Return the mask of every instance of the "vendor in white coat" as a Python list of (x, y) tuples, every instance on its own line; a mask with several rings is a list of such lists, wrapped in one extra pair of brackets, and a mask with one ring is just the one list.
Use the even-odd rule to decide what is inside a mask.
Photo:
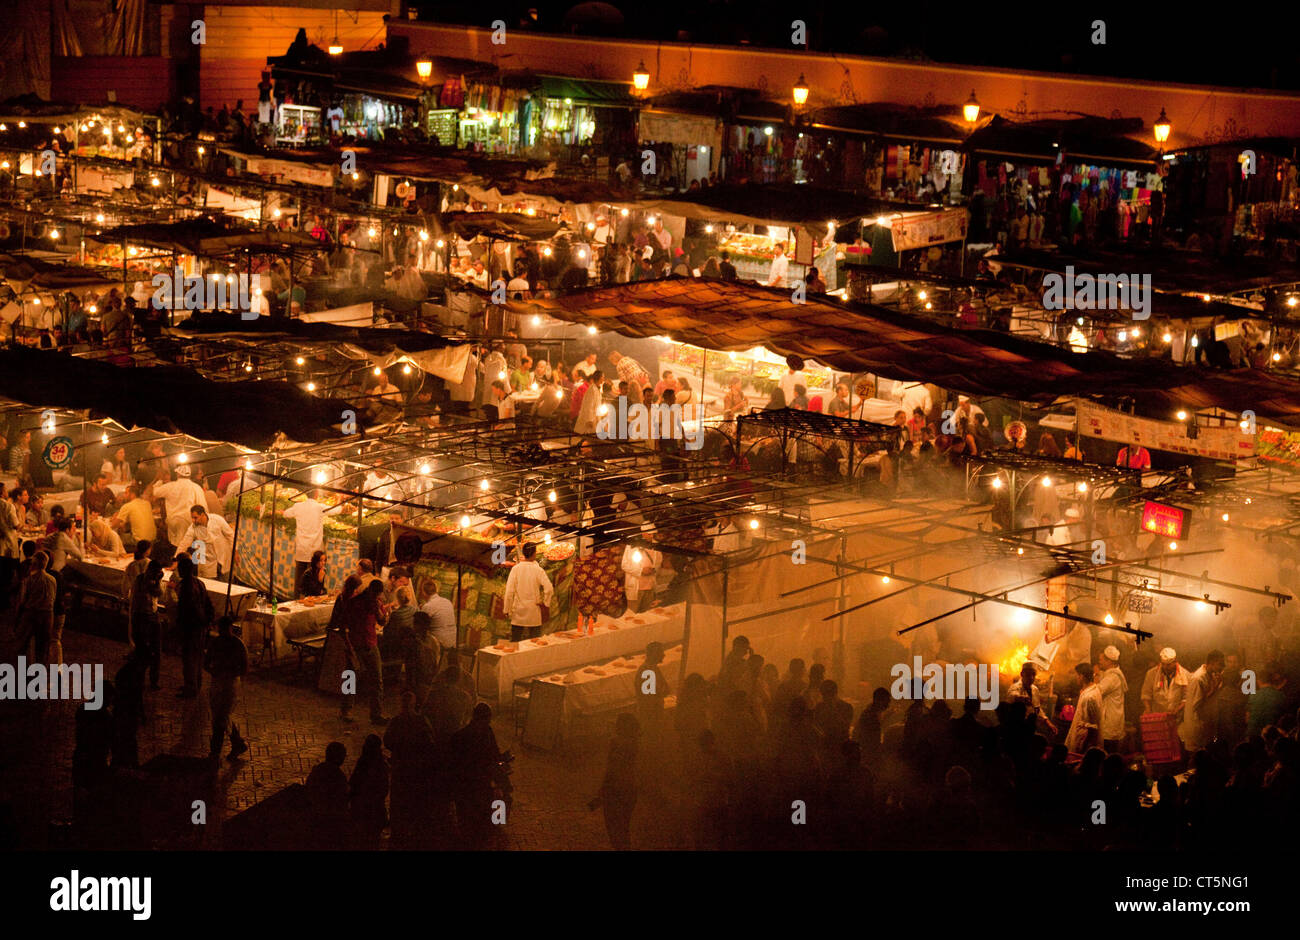
[(511, 570), (507, 579), (504, 601), (504, 609), (511, 622), (511, 639), (517, 642), (523, 639), (526, 631), (528, 639), (538, 637), (544, 622), (541, 606), (550, 607), (554, 600), (554, 591), (552, 583), (535, 559), (537, 544), (529, 542), (522, 546), (522, 558)]
[(1145, 677), (1141, 694), (1144, 714), (1152, 713), (1178, 715), (1180, 719), (1191, 673), (1177, 662), (1177, 653), (1173, 648), (1167, 647), (1159, 652), (1159, 664), (1150, 668)]
[(1105, 750), (1109, 753), (1117, 753), (1125, 730), (1125, 698), (1128, 688), (1127, 680), (1119, 666), (1120, 653), (1117, 647), (1112, 645), (1106, 647), (1098, 661), (1098, 667), (1101, 671), (1098, 682), (1102, 697), (1101, 736)]
[(625, 550), (622, 561), (622, 568), (625, 574), (625, 590), (629, 611), (638, 612), (646, 609), (654, 600), (657, 572), (662, 563), (662, 553), (649, 548), (645, 548), (629, 545)]
[(1188, 752), (1192, 753), (1205, 747), (1213, 740), (1217, 723), (1218, 694), (1222, 687), (1222, 675), (1225, 665), (1225, 658), (1222, 652), (1215, 650), (1207, 654), (1205, 663), (1189, 676), (1185, 699), (1184, 719), (1179, 728), (1179, 734)]

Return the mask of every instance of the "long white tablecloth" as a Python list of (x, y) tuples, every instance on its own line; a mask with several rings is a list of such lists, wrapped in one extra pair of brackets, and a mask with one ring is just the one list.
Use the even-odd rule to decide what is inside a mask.
[[(645, 656), (641, 654), (624, 657), (592, 667), (584, 667), (569, 673), (542, 677), (537, 681), (564, 688), (563, 719), (566, 725), (576, 716), (622, 705), (635, 704), (638, 678)], [(666, 650), (664, 660), (658, 668), (670, 685), (669, 693), (675, 695), (679, 690), (673, 685), (680, 669), (682, 648), (678, 645)]]
[(300, 601), (280, 603), (274, 613), (269, 606), (257, 606), (248, 608), (245, 613), (245, 620), (249, 625), (244, 637), (251, 653), (255, 653), (260, 649), (269, 647), (274, 658), (286, 655), (291, 651), (288, 640), (321, 635), (325, 632), (333, 611), (334, 603), (330, 601), (308, 606)]
[[(80, 561), (69, 559), (66, 567), (72, 570), (73, 576), (105, 593), (119, 593), (122, 575), (131, 560), (131, 556), (110, 559), (102, 556), (92, 561)], [(237, 621), (242, 619), (246, 610), (252, 606), (257, 593), (255, 589), (235, 584), (230, 586), (231, 615)], [(219, 580), (200, 578), (208, 592), (217, 617), (223, 616), (226, 609), (227, 583)], [(164, 581), (164, 589), (168, 579), (173, 576), (169, 574)]]
[(508, 651), (492, 647), (478, 649), (475, 661), (477, 687), (480, 697), (505, 702), (510, 698), (513, 682), (518, 678), (566, 670), (587, 663), (643, 651), (648, 643), (656, 641), (666, 644), (679, 642), (683, 638), (685, 622), (685, 604), (678, 604), (620, 618), (599, 617), (591, 635), (570, 638), (558, 633), (542, 637), (543, 645), (532, 639), (509, 645), (518, 648)]

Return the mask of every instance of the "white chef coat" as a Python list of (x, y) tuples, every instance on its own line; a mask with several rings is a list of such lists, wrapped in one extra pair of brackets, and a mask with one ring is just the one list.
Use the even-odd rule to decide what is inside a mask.
[(1101, 729), (1103, 740), (1117, 740), (1123, 737), (1125, 725), (1125, 698), (1128, 688), (1127, 681), (1121, 669), (1117, 666), (1103, 671), (1097, 683), (1102, 695), (1102, 710)]
[(234, 533), (228, 522), (220, 515), (209, 513), (207, 525), (191, 524), (177, 544), (178, 553), (187, 551), (191, 544), (200, 540), (204, 542), (204, 552), (208, 561), (204, 564), (196, 564), (199, 577), (214, 578), (218, 576), (217, 567), (220, 563), (222, 571), (229, 572), (231, 564), (234, 540)]
[(196, 505), (207, 507), (206, 497), (201, 488), (190, 479), (181, 477), (166, 483), (153, 486), (154, 497), (163, 499), (169, 540), (177, 545), (190, 525), (190, 509)]
[[(639, 549), (629, 545), (624, 552), (621, 566), (625, 574), (625, 592), (629, 603), (633, 603), (640, 598), (642, 592), (652, 591), (655, 585), (655, 574), (663, 561), (661, 552), (648, 549)], [(649, 575), (642, 575), (642, 571), (647, 565), (653, 569)], [(639, 561), (634, 558), (637, 553), (641, 556)]]
[(1082, 753), (1082, 747), (1091, 729), (1100, 727), (1102, 711), (1102, 694), (1098, 685), (1094, 683), (1080, 694), (1073, 719), (1066, 737), (1066, 746), (1071, 753)]
[(524, 560), (517, 563), (508, 575), (504, 600), (504, 609), (512, 625), (528, 627), (540, 626), (542, 622), (539, 603), (550, 606), (554, 599), (554, 591), (550, 580), (537, 562)]
[(770, 269), (768, 278), (765, 283), (772, 286), (783, 287), (787, 286), (787, 274), (789, 262), (787, 254), (773, 258)]
[(295, 538), (295, 562), (310, 562), (314, 552), (325, 548), (323, 524), (324, 507), (313, 498), (309, 497), (303, 501), (295, 503), (285, 510), (284, 518), (295, 520), (296, 525)]

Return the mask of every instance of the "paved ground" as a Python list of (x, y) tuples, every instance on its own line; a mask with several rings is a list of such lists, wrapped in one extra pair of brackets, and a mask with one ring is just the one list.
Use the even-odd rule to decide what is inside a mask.
[[(365, 737), (372, 729), (360, 707), (358, 722), (340, 721), (336, 699), (311, 689), (310, 668), (298, 676), (295, 660), (272, 667), (254, 667), (244, 686), (235, 719), (252, 746), (244, 761), (233, 765), (224, 762), (213, 787), (206, 827), (179, 827), (186, 834), (159, 847), (219, 849), (221, 821), (262, 801), (287, 785), (303, 782), (331, 740), (343, 741), (350, 752), (344, 770), (349, 773)], [(500, 748), (515, 752), (514, 803), (507, 826), (497, 831), (496, 848), (533, 850), (608, 849), (601, 813), (586, 809), (602, 778), (607, 737), (575, 742), (563, 754), (527, 750), (515, 739), (510, 714), (502, 712), (493, 719)], [(71, 768), (74, 703), (0, 702), (0, 804), (10, 802), (21, 848), (57, 847), (73, 814)], [(138, 736), (141, 765), (158, 755), (201, 757), (207, 754), (209, 719), (205, 692), (198, 700), (182, 701), (174, 694), (180, 683), (180, 657), (164, 654), (160, 692), (146, 692), (147, 719)], [(675, 794), (670, 794), (667, 808), (649, 809), (653, 796), (647, 794), (634, 818), (633, 843), (636, 848), (664, 849), (684, 846)], [(105, 663), (105, 677), (112, 678), (127, 650), (121, 642), (69, 629), (64, 635), (65, 663)], [(176, 793), (176, 807), (159, 807), (159, 813), (188, 811), (190, 793)], [(386, 714), (397, 711), (397, 690), (391, 682), (386, 695)]]

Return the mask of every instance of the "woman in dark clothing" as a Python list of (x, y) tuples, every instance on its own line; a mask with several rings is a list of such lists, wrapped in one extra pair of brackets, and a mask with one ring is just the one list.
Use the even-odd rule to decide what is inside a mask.
[(588, 805), (593, 809), (602, 806), (608, 836), (613, 847), (622, 850), (630, 849), (630, 833), (631, 819), (637, 798), (636, 767), (641, 725), (632, 713), (623, 713), (618, 716), (614, 737), (611, 741), (606, 771), (599, 795)]
[(313, 554), (308, 567), (304, 572), (297, 586), (297, 597), (319, 597), (328, 593), (324, 584), (325, 572), (325, 555), (323, 551), (317, 550)]

